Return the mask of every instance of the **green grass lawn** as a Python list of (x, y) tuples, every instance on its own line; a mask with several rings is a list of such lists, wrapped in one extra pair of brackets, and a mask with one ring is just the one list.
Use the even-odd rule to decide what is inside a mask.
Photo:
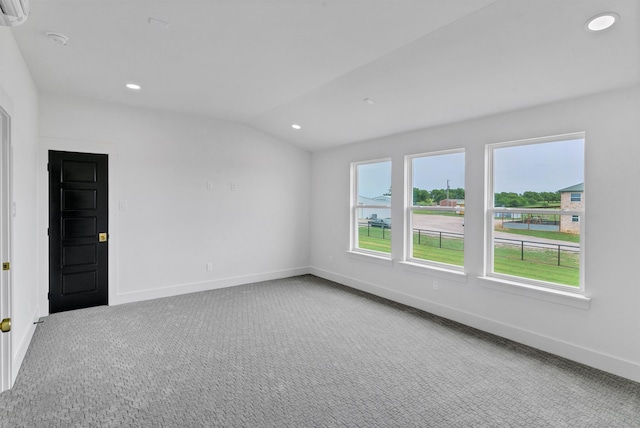
[(391, 253), (391, 229), (386, 229), (374, 227), (359, 227), (359, 248), (377, 251), (385, 253)]
[(565, 241), (575, 243), (580, 243), (580, 234), (572, 234), (559, 232), (549, 231), (530, 230), (510, 229), (496, 229), (498, 231), (511, 234), (518, 235), (530, 236), (549, 239)]
[(428, 235), (413, 233), (413, 257), (415, 258), (460, 266), (464, 266), (464, 242), (462, 237), (452, 237), (447, 235), (443, 235), (441, 240), (438, 235)]
[[(499, 273), (572, 286), (579, 287), (579, 254), (561, 251), (561, 266), (558, 266), (557, 251), (542, 249), (525, 249), (524, 260), (521, 260), (520, 246), (510, 246), (498, 245), (494, 252), (494, 272)], [(414, 234), (413, 258), (460, 266), (464, 265), (464, 244), (461, 238), (443, 237), (442, 248), (439, 247), (440, 243), (439, 237), (421, 235), (419, 245), (417, 235)], [(390, 229), (385, 229), (383, 239), (382, 229), (362, 227), (359, 231), (359, 248), (367, 249), (387, 253), (391, 253), (391, 233)]]
[(524, 256), (524, 260), (520, 260), (522, 256), (520, 248), (511, 247), (499, 245), (494, 248), (494, 272), (517, 276), (572, 286), (579, 286), (579, 254), (565, 251), (561, 251), (560, 258), (560, 266), (558, 266), (558, 253), (554, 250), (530, 249), (525, 249)]
[(413, 257), (419, 259), (432, 261), (460, 266), (464, 266), (464, 252), (460, 250), (456, 250), (445, 247), (441, 248), (425, 245), (419, 245), (415, 244), (413, 248)]

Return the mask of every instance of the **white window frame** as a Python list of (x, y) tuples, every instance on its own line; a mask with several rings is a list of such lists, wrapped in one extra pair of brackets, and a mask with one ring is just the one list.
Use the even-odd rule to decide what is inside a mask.
[[(453, 149), (409, 155), (405, 156), (405, 171), (406, 175), (405, 184), (405, 222), (406, 228), (404, 236), (405, 237), (404, 260), (407, 262), (420, 265), (458, 272), (465, 272), (464, 262), (461, 266), (413, 257), (413, 213), (417, 211), (431, 211), (456, 212), (456, 207), (426, 206), (413, 206), (413, 189), (414, 179), (413, 160), (418, 158), (438, 156), (460, 153), (465, 154), (465, 166), (466, 164), (466, 156), (464, 147), (457, 149)], [(461, 219), (464, 221), (464, 214)]]
[[(393, 170), (392, 158), (383, 158), (371, 160), (355, 162), (351, 162), (351, 187), (350, 234), (350, 251), (354, 253), (368, 255), (384, 259), (391, 260), (392, 256), (390, 251), (389, 253), (362, 248), (358, 247), (359, 239), (358, 210), (370, 208), (377, 209), (383, 208), (389, 210), (390, 214), (390, 219), (392, 214), (391, 205), (358, 205), (358, 167), (364, 165), (387, 162), (391, 163), (391, 173)], [(392, 243), (390, 239), (391, 250), (392, 248)]]
[[(585, 282), (584, 278), (585, 266), (585, 206), (580, 210), (513, 208), (494, 207), (494, 150), (502, 148), (547, 143), (581, 139), (586, 141), (584, 132), (573, 133), (547, 137), (536, 138), (499, 143), (486, 144), (485, 213), (485, 268), (484, 277), (493, 278), (507, 282), (513, 285), (532, 286), (537, 288), (559, 290), (566, 293), (585, 295)], [(494, 272), (494, 228), (493, 219), (497, 212), (503, 213), (552, 215), (579, 216), (580, 232), (580, 248), (579, 287), (577, 287)]]

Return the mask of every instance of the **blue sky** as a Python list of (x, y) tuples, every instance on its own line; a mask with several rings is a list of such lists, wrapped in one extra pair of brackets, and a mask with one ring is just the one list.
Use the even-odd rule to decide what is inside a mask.
[(388, 192), (391, 185), (391, 162), (379, 162), (377, 163), (358, 165), (358, 176), (359, 196), (370, 197), (376, 197)]
[[(583, 182), (584, 178), (584, 139), (500, 148), (494, 151), (495, 177), (495, 191), (522, 193), (526, 191), (554, 191)], [(429, 190), (446, 188), (448, 178), (452, 189), (460, 187), (464, 188), (464, 153), (447, 154), (414, 159), (414, 187)], [(359, 192), (361, 196), (372, 197), (379, 196), (388, 191), (391, 184), (391, 161), (378, 163), (360, 165), (358, 169), (359, 175)]]
[(452, 153), (440, 155), (417, 158), (413, 160), (413, 186), (425, 190), (442, 189), (446, 189), (448, 179), (450, 188), (452, 189), (465, 187), (464, 179), (465, 157), (464, 153)]
[(505, 192), (522, 193), (527, 190), (540, 192), (545, 191), (554, 192), (560, 189), (584, 182), (584, 139), (538, 144), (502, 148), (495, 150), (494, 155), (494, 184), (496, 193)]

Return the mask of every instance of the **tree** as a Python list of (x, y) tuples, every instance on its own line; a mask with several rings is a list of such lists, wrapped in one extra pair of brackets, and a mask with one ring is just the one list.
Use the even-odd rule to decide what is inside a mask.
[(504, 206), (505, 207), (515, 207), (524, 206), (526, 202), (523, 197), (516, 193), (512, 192), (501, 192), (495, 194), (495, 206), (498, 207)]
[(443, 200), (446, 199), (446, 190), (444, 189), (433, 189), (431, 192), (431, 198), (434, 202), (438, 203)]
[(542, 201), (551, 202), (560, 202), (561, 200), (560, 192), (541, 192), (540, 195), (541, 195), (541, 199)]
[(502, 206), (507, 207), (543, 206), (549, 206), (550, 202), (560, 202), (560, 196), (559, 192), (542, 192), (526, 191), (521, 194), (513, 192), (501, 192), (495, 194), (495, 206), (498, 207)]
[(525, 198), (519, 195), (515, 195), (517, 196), (510, 196), (506, 198), (506, 201), (505, 206), (508, 207), (522, 207), (526, 205), (527, 204)]
[(526, 204), (529, 205), (537, 205), (542, 201), (542, 197), (540, 193), (531, 191), (525, 191), (522, 195), (522, 197), (526, 200)]
[(449, 195), (450, 194), (449, 198), (452, 199), (465, 199), (465, 190), (461, 188), (458, 188), (454, 189), (450, 189)]
[(414, 205), (431, 205), (433, 201), (430, 197), (430, 193), (429, 191), (413, 187), (413, 201)]

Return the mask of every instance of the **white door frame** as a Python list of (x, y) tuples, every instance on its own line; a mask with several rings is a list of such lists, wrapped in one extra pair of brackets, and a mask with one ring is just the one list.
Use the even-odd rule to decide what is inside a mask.
[[(0, 262), (11, 262), (11, 219), (12, 215), (11, 184), (12, 173), (11, 169), (10, 116), (0, 105)], [(7, 390), (12, 386), (11, 357), (11, 332), (6, 333), (0, 333), (0, 392)], [(11, 318), (11, 270), (0, 270), (0, 319)]]

